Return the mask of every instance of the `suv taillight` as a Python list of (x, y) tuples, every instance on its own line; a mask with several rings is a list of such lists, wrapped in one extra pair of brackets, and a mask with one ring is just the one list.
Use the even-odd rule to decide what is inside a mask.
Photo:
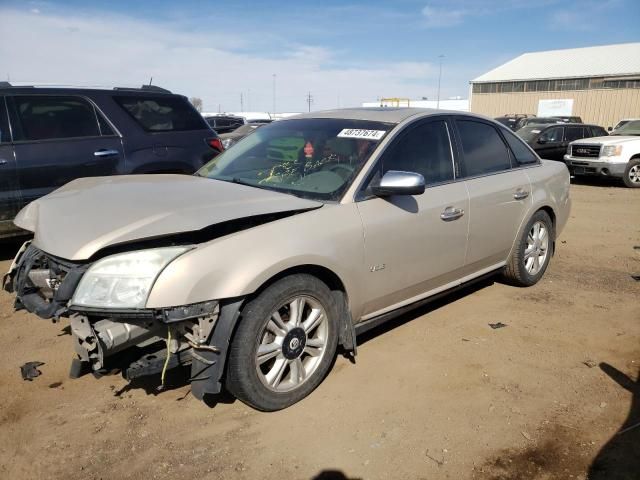
[(207, 140), (206, 138), (206, 143), (212, 148), (219, 151), (220, 152), (224, 151), (224, 148), (220, 139), (218, 138), (208, 138)]

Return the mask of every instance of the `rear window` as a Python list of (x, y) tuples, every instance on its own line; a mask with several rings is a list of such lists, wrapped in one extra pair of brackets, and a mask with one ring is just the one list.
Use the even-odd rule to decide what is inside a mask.
[(190, 105), (186, 99), (178, 96), (117, 96), (113, 98), (145, 131), (154, 132), (181, 131), (209, 129), (201, 115)]
[(516, 162), (521, 165), (538, 163), (538, 158), (522, 140), (508, 130), (503, 130), (502, 132), (515, 158)]
[(584, 127), (566, 127), (565, 132), (565, 141), (569, 142), (587, 137), (588, 135), (585, 131)]

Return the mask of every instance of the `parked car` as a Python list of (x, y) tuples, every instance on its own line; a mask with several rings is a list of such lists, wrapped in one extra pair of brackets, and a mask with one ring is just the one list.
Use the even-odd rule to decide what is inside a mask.
[(632, 188), (640, 188), (640, 120), (628, 122), (609, 135), (576, 141), (571, 143), (564, 158), (570, 172), (574, 175), (597, 175), (621, 178), (626, 186)]
[(221, 141), (224, 148), (227, 149), (240, 140), (245, 137), (252, 133), (258, 128), (266, 124), (267, 123), (249, 123), (239, 127), (235, 130), (233, 132), (219, 135)]
[(518, 119), (514, 127), (515, 132), (516, 131), (528, 125), (535, 124), (549, 124), (564, 123), (559, 120), (555, 118), (547, 117), (528, 117), (526, 118), (522, 118)]
[(557, 119), (565, 123), (583, 123), (583, 122), (580, 116), (552, 116), (551, 118)]
[(214, 116), (206, 116), (205, 119), (212, 129), (216, 131), (219, 134), (231, 133), (232, 132), (241, 126), (245, 124), (244, 118), (239, 117), (223, 115), (216, 115)]
[(601, 126), (585, 124), (571, 124), (554, 124), (550, 125), (544, 124), (536, 124), (527, 126), (520, 129), (515, 133), (532, 147), (541, 158), (562, 161), (567, 150), (569, 143), (575, 140), (586, 138), (603, 136), (608, 134)]
[(14, 87), (5, 82), (0, 87), (0, 238), (19, 233), (12, 221), (18, 211), (28, 203), (79, 177), (85, 177), (149, 173), (178, 173), (191, 174), (218, 154), (222, 149), (219, 139), (185, 97), (157, 87), (145, 86), (139, 89), (101, 89)]
[(504, 125), (515, 131), (516, 130), (516, 126), (520, 120), (525, 118), (532, 117), (532, 115), (526, 114), (509, 114), (502, 116), (493, 119)]
[(632, 121), (635, 121), (640, 120), (640, 118), (629, 118), (625, 119), (621, 119), (614, 127), (609, 126), (607, 129), (609, 132), (614, 132), (626, 124)]
[[(77, 358), (72, 367), (75, 376), (85, 369), (101, 375), (120, 368), (127, 379), (164, 372), (178, 365), (191, 364), (191, 392), (197, 399), (225, 388), (244, 402), (260, 410), (279, 410), (299, 401), (317, 387), (329, 370), (339, 345), (355, 354), (356, 336), (401, 313), (489, 275), (502, 274), (514, 285), (531, 286), (543, 277), (570, 211), (569, 172), (564, 164), (542, 160), (508, 128), (478, 115), (437, 110), (364, 108), (311, 113), (266, 125), (190, 177), (170, 175), (119, 177), (106, 182), (95, 179), (79, 179), (22, 209), (15, 222), (34, 233), (34, 240), (22, 247), (4, 281), (5, 288), (16, 292), (16, 305), (45, 318), (68, 317)], [(270, 161), (267, 154), (273, 143), (293, 145), (295, 139), (304, 139), (294, 160)]]

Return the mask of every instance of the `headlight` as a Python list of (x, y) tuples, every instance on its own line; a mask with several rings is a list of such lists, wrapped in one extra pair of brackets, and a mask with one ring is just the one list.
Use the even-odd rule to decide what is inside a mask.
[(602, 155), (605, 156), (620, 156), (622, 151), (622, 146), (620, 145), (616, 146), (608, 145), (609, 146), (604, 146), (602, 150)]
[(230, 138), (222, 140), (222, 145), (226, 151), (226, 149), (227, 149), (235, 143), (233, 139)]
[(567, 149), (566, 154), (570, 156), (572, 153), (572, 146), (570, 143), (567, 147)]
[(167, 265), (178, 256), (185, 252), (190, 247), (168, 247), (143, 250), (109, 256), (94, 263), (83, 276), (71, 300), (71, 305), (101, 308), (143, 308), (156, 278)]

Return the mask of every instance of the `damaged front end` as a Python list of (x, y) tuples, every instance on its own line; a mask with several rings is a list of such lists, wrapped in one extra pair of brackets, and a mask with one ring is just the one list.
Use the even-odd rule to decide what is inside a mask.
[(93, 264), (88, 262), (71, 262), (51, 256), (27, 242), (19, 252), (9, 272), (3, 279), (3, 288), (16, 294), (15, 306), (17, 310), (25, 309), (43, 318), (57, 321), (61, 318), (69, 318), (76, 358), (72, 361), (70, 376), (76, 378), (85, 373), (102, 375), (120, 371), (127, 380), (162, 373), (162, 381), (167, 370), (180, 366), (191, 365), (192, 393), (201, 400), (206, 393), (219, 393), (221, 389), (220, 379), (223, 370), (228, 342), (239, 311), (240, 301), (219, 302), (215, 300), (169, 308), (106, 309), (74, 306), (71, 300), (83, 277)]

